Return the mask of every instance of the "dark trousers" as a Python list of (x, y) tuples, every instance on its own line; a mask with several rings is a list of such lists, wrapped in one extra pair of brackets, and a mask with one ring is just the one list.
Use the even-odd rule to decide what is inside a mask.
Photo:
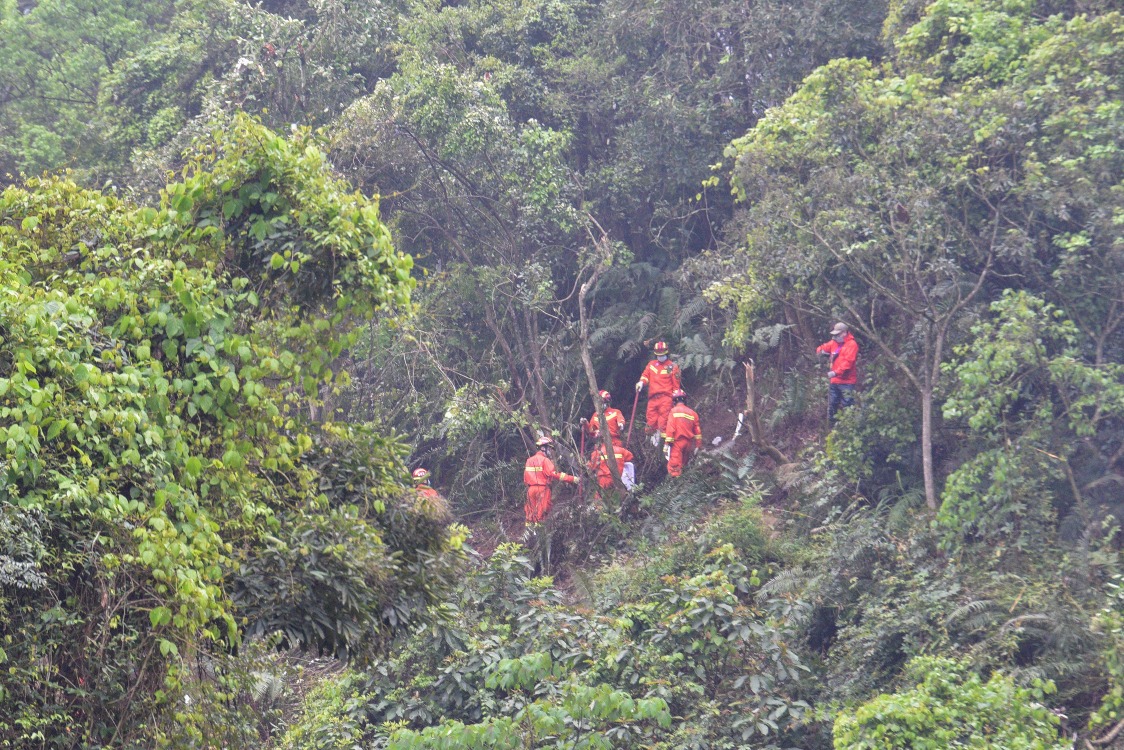
[(854, 392), (855, 386), (852, 384), (835, 384), (833, 383), (829, 385), (829, 421), (833, 426), (836, 421), (836, 417), (837, 413), (840, 409), (849, 407), (854, 404)]

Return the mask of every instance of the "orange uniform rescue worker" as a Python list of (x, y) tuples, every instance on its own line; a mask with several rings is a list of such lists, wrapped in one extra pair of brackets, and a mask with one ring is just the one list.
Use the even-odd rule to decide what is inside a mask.
[(638, 392), (648, 386), (648, 398), (646, 416), (646, 434), (652, 434), (653, 445), (659, 445), (659, 433), (665, 433), (668, 414), (672, 405), (672, 393), (681, 388), (680, 367), (668, 358), (668, 345), (663, 341), (658, 341), (653, 348), (655, 358), (646, 367), (635, 388)]
[[(615, 445), (621, 445), (623, 441), (622, 433), (626, 423), (623, 413), (617, 409), (610, 407), (611, 395), (608, 391), (600, 390), (599, 394), (605, 405), (604, 415), (608, 426), (611, 442)], [(596, 440), (600, 433), (600, 424), (596, 410), (588, 420), (582, 419), (583, 427), (592, 438)]]
[[(612, 488), (614, 483), (610, 465), (603, 457), (603, 448), (600, 446), (593, 451), (590, 462), (590, 469), (596, 473), (599, 487), (606, 489)], [(626, 448), (618, 444), (614, 444), (614, 459), (619, 474), (623, 474), (625, 470), (625, 464), (630, 463), (634, 460), (634, 455)]]
[(525, 462), (524, 481), (527, 486), (527, 499), (525, 505), (525, 515), (527, 524), (537, 524), (542, 522), (550, 511), (552, 500), (551, 486), (554, 480), (558, 480), (570, 483), (577, 483), (576, 477), (556, 470), (555, 466), (550, 457), (554, 443), (550, 436), (542, 436), (535, 442), (540, 449)]
[(683, 469), (694, 451), (701, 446), (702, 438), (698, 414), (685, 404), (686, 394), (682, 389), (676, 389), (672, 395), (673, 405), (668, 416), (665, 438), (668, 460), (667, 469), (669, 476), (677, 477), (682, 474)]
[(412, 472), (412, 476), (417, 494), (422, 497), (427, 498), (439, 498), (443, 499), (439, 492), (429, 484), (430, 476), (430, 472), (424, 468), (417, 468)]
[(414, 486), (419, 502), (431, 517), (447, 520), (449, 519), (449, 509), (447, 500), (434, 488), (429, 483), (431, 474), (427, 469), (419, 467), (412, 472)]
[(831, 340), (815, 349), (818, 354), (830, 357), (829, 384), (829, 423), (835, 425), (838, 410), (853, 406), (855, 389), (857, 382), (857, 361), (859, 350), (858, 344), (845, 323), (837, 322), (830, 332)]

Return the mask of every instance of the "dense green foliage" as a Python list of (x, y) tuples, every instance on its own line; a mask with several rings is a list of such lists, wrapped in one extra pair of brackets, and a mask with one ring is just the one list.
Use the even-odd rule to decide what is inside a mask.
[[(713, 293), (739, 311), (731, 337), (744, 341), (753, 322), (778, 304), (819, 316), (844, 315), (918, 396), (927, 500), (934, 510), (939, 500), (932, 444), (941, 377), (956, 343), (966, 338), (972, 315), (1004, 288), (1030, 289), (1073, 319), (1072, 350), (1107, 381), (1113, 380), (1109, 342), (1120, 335), (1120, 258), (1112, 217), (1120, 212), (1116, 178), (1120, 155), (1114, 140), (1120, 118), (1113, 79), (1119, 75), (1120, 17), (1039, 19), (1033, 3), (948, 3), (934, 4), (925, 19), (901, 38), (894, 65), (880, 69), (865, 61), (840, 60), (814, 73), (795, 96), (731, 148), (738, 158), (734, 182), (741, 200), (750, 204), (738, 225), (748, 242), (743, 253), (717, 260), (724, 270), (751, 268), (714, 286)], [(1067, 377), (1094, 400), (1085, 419), (1118, 414), (1118, 398), (1111, 393), (1093, 396), (1100, 384), (1086, 374)], [(1076, 456), (1077, 489), (1096, 479), (1096, 457)], [(1086, 263), (1105, 271), (1095, 277), (1075, 270)], [(1099, 434), (1097, 442), (1119, 443), (1119, 435)], [(1075, 413), (1057, 420), (1076, 428)], [(1095, 434), (1108, 424), (1081, 426)], [(1043, 474), (1027, 465), (1025, 474)]]
[(163, 737), (177, 745), (218, 716), (172, 709), (187, 691), (239, 689), (236, 680), (192, 685), (196, 669), (223, 671), (222, 661), (245, 635), (279, 633), (288, 644), (358, 656), (368, 654), (399, 622), (419, 615), (439, 597), (440, 559), (448, 545), (441, 519), (429, 519), (401, 489), (402, 448), (355, 425), (306, 419), (340, 377), (332, 367), (354, 336), (352, 318), (410, 300), (409, 258), (394, 251), (374, 206), (327, 175), (320, 153), (302, 137), (289, 142), (245, 118), (194, 157), (185, 180), (168, 186), (158, 207), (135, 206), (60, 178), (35, 180), (0, 195), (0, 273), (5, 291), (0, 302), (0, 401), (6, 558), (4, 589), (0, 735), (16, 746), (56, 746), (61, 735), (81, 744), (122, 746)]
[(1026, 748), (1030, 750), (1060, 750), (1070, 745), (1059, 740), (1057, 729), (1058, 719), (1041, 702), (1054, 688), (1050, 682), (1037, 682), (1030, 688), (1019, 688), (1008, 678), (995, 674), (985, 683), (975, 674), (947, 659), (919, 658), (910, 664), (909, 675), (921, 683), (907, 692), (880, 696), (859, 707), (854, 715), (841, 715), (835, 722), (835, 749), (842, 750), (974, 748)]
[[(664, 576), (654, 591), (646, 585), (622, 587), (619, 574), (614, 592), (594, 603), (601, 612), (567, 606), (548, 579), (529, 579), (530, 564), (515, 545), (503, 545), (465, 584), (444, 627), (422, 629), (363, 683), (348, 677), (351, 689), (366, 696), (362, 705), (352, 705), (349, 740), (390, 732), (386, 747), (532, 748), (544, 746), (677, 748), (711, 742), (724, 746), (772, 736), (799, 720), (807, 706), (796, 697), (804, 671), (791, 641), (806, 612), (785, 597), (761, 597), (759, 571), (747, 569), (744, 561), (762, 554), (760, 546), (734, 547), (735, 530), (760, 524), (760, 514), (749, 505), (732, 506), (701, 529), (699, 546), (679, 552), (678, 575)], [(309, 736), (334, 726), (335, 717), (311, 713), (291, 736)], [(402, 723), (436, 725), (419, 732), (394, 729)], [(305, 741), (293, 747), (326, 747), (318, 741)]]
[[(437, 2), (360, 0), (0, 1), (0, 201), (0, 743), (23, 747), (167, 746), (809, 748), (1110, 746), (1124, 737), (1124, 614), (1119, 553), (1124, 477), (1124, 15), (1109, 0), (804, 0)], [(629, 416), (632, 384), (655, 339), (669, 340), (709, 445), (681, 480), (666, 481), (661, 455), (634, 437), (641, 489), (633, 498), (560, 489), (551, 523), (553, 578), (534, 578), (520, 539), (523, 460), (538, 431), (555, 434), (566, 471), (580, 470), (576, 424), (601, 386)], [(829, 430), (821, 409), (826, 384), (811, 355), (835, 319), (850, 323), (861, 346), (859, 404)], [(406, 465), (426, 465), (483, 554), (459, 552), (468, 532), (400, 486)], [(756, 361), (754, 445), (729, 440), (742, 399), (740, 359)], [(296, 648), (350, 661), (307, 674)]]

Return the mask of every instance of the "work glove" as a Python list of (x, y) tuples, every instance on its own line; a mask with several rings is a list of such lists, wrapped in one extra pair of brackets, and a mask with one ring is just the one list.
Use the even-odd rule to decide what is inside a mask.
[(635, 385), (635, 390), (638, 394), (643, 388), (643, 383), (642, 381), (638, 381)]
[(580, 420), (580, 425), (584, 427), (588, 422), (587, 418), (582, 417)]
[(836, 373), (833, 369), (828, 372), (828, 377), (830, 378), (834, 378), (836, 377)]
[(666, 460), (670, 460), (671, 443), (665, 443), (663, 452)]

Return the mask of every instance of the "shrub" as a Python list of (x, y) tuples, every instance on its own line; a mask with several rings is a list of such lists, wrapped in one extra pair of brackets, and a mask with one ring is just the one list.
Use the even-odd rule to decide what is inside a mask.
[(1051, 681), (1036, 680), (1028, 687), (1017, 686), (1011, 678), (997, 673), (985, 682), (963, 664), (946, 658), (920, 657), (911, 661), (908, 674), (920, 683), (912, 689), (894, 694), (882, 694), (859, 707), (853, 714), (845, 713), (838, 716), (834, 726), (834, 747), (838, 750), (949, 750), (955, 748), (1049, 750), (1062, 750), (1071, 746), (1058, 737), (1059, 720), (1041, 701), (1055, 689)]

